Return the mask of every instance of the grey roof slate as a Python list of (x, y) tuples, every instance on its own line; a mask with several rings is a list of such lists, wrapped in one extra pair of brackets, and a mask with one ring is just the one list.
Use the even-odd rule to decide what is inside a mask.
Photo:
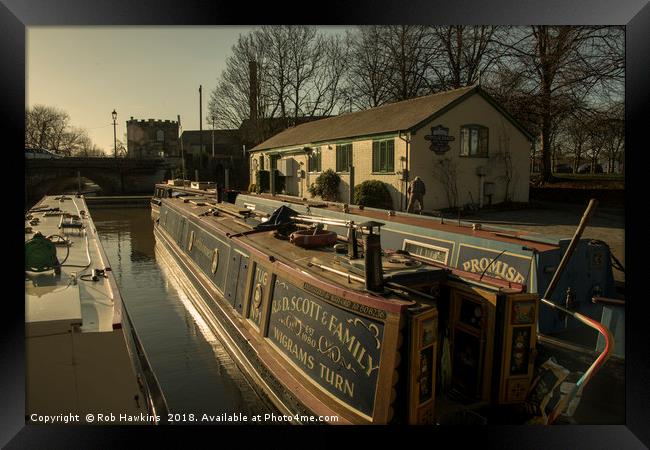
[(379, 134), (413, 129), (419, 124), (459, 99), (478, 90), (478, 86), (470, 86), (462, 88), (388, 104), (369, 109), (305, 123), (286, 129), (254, 147), (252, 151), (286, 147), (297, 145)]

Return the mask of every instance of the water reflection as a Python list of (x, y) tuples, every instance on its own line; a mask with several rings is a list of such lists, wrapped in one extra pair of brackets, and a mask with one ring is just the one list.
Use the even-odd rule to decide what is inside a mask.
[(164, 393), (171, 412), (202, 414), (242, 413), (249, 416), (271, 412), (270, 408), (261, 400), (225, 350), (223, 346), (197, 312), (168, 269), (157, 261), (155, 255), (155, 244), (149, 208), (91, 208), (91, 213), (117, 280), (123, 298)]

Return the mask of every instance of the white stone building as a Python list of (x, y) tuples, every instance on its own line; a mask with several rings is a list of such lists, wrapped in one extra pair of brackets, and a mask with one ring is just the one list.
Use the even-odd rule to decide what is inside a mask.
[(505, 201), (528, 202), (532, 136), (490, 96), (478, 86), (471, 86), (306, 123), (288, 129), (250, 149), (251, 182), (255, 183), (255, 171), (276, 168), (284, 178), (284, 194), (310, 198), (307, 189), (321, 172), (330, 168), (338, 172), (341, 177), (338, 199), (347, 203), (350, 190), (350, 165), (354, 166), (353, 185), (357, 185), (368, 179), (377, 179), (387, 184), (393, 200), (393, 210), (406, 210), (408, 181), (418, 176), (425, 182), (424, 210), (430, 210), (472, 204), (481, 206)]

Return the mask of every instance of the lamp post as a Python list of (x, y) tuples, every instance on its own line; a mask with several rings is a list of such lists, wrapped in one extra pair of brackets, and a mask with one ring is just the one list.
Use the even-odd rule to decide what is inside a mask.
[(115, 108), (112, 112), (113, 123), (114, 127), (114, 146), (115, 158), (117, 158), (117, 154), (116, 137), (116, 124), (117, 114), (115, 110)]

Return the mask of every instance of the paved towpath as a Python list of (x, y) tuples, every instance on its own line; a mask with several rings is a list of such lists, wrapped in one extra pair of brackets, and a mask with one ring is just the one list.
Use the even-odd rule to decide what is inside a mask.
[[(548, 235), (571, 238), (584, 212), (586, 205), (580, 205), (560, 203), (540, 202), (527, 209), (508, 211), (482, 211), (463, 216), (464, 220), (536, 232)], [(614, 256), (625, 266), (625, 212), (623, 208), (607, 207), (598, 206), (591, 218), (584, 232), (582, 237), (601, 240), (607, 243), (610, 247)], [(614, 270), (615, 280), (624, 282), (625, 276), (621, 271)]]

